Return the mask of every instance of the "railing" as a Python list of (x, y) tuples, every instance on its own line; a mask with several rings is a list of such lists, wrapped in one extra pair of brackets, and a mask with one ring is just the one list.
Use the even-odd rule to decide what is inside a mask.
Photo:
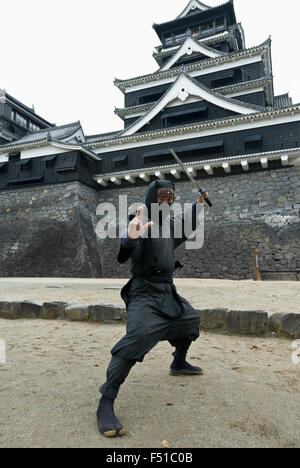
[[(198, 39), (218, 34), (219, 33), (227, 30), (227, 29), (226, 24), (214, 27), (201, 31), (198, 33), (192, 34), (192, 37)], [(184, 42), (187, 37), (191, 34), (187, 32), (187, 33), (182, 34), (165, 39), (164, 44), (164, 46), (169, 46), (176, 45), (180, 43)]]

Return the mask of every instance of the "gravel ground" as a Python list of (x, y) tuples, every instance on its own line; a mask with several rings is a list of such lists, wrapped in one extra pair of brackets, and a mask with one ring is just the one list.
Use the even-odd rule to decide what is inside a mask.
[[(271, 315), (278, 312), (289, 313), (300, 313), (300, 282), (265, 282), (243, 281), (187, 279), (174, 280), (180, 294), (187, 298), (195, 308), (201, 309), (221, 307), (236, 310), (264, 310)], [(0, 278), (0, 301), (36, 300), (41, 302), (52, 301), (65, 301), (69, 303), (88, 304), (103, 302), (117, 304), (123, 304), (120, 294), (120, 289), (129, 280), (125, 279), (85, 279), (35, 278)]]
[(161, 343), (147, 356), (144, 362), (135, 366), (126, 382), (122, 387), (116, 405), (116, 413), (129, 432), (123, 438), (106, 439), (98, 432), (95, 416), (99, 396), (98, 387), (104, 381), (111, 348), (125, 333), (124, 325), (98, 325), (91, 323), (66, 323), (59, 321), (22, 320), (14, 321), (0, 320), (0, 338), (7, 342), (7, 364), (0, 364), (0, 447), (83, 447), (128, 448), (160, 448), (162, 441), (167, 440), (172, 448), (213, 447), (300, 447), (300, 365), (293, 364), (290, 340), (267, 338), (255, 338), (203, 333), (200, 339), (192, 345), (189, 356), (189, 362), (203, 367), (205, 376), (189, 377), (173, 377), (168, 374), (172, 349), (167, 342)]

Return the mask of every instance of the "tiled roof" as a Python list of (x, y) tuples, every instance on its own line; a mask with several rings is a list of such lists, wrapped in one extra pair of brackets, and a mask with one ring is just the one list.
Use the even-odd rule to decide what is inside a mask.
[[(171, 68), (170, 64), (176, 55), (181, 53), (177, 60), (179, 60), (187, 54), (187, 52), (183, 52), (189, 43), (189, 48), (195, 48), (191, 52), (198, 55), (201, 53), (206, 55), (207, 59), (212, 58), (216, 58), (228, 55), (228, 53), (221, 51), (219, 51), (204, 44), (201, 44), (190, 35), (186, 39), (179, 49), (174, 50), (166, 63), (162, 64), (159, 70), (160, 72), (165, 68), (169, 69)], [(174, 66), (175, 64), (177, 62), (174, 62)]]
[(173, 88), (183, 75), (184, 76), (198, 87), (211, 95), (225, 102), (232, 104), (236, 106), (240, 106), (245, 107), (251, 110), (255, 110), (257, 112), (261, 112), (265, 111), (265, 108), (252, 104), (246, 102), (242, 102), (232, 98), (225, 96), (214, 90), (209, 88), (202, 84), (200, 82), (193, 78), (185, 72), (182, 72), (178, 77), (176, 81), (169, 87), (160, 99), (156, 102), (154, 104), (147, 112), (134, 122), (125, 129), (121, 136), (135, 126), (147, 116), (154, 109), (159, 106), (160, 103), (164, 100), (166, 96), (170, 91), (171, 88)]
[(143, 141), (144, 140), (148, 141), (153, 138), (153, 142), (155, 143), (155, 138), (188, 134), (192, 132), (199, 132), (205, 129), (233, 126), (236, 124), (250, 122), (257, 122), (265, 120), (269, 120), (273, 122), (274, 119), (286, 115), (293, 115), (296, 113), (300, 113), (300, 103), (287, 108), (276, 109), (272, 108), (267, 108), (260, 112), (248, 115), (240, 115), (233, 117), (224, 117), (226, 118), (210, 121), (198, 122), (191, 124), (166, 128), (144, 132), (127, 136), (118, 135), (110, 140), (90, 143), (85, 146), (93, 148), (100, 147), (106, 147), (115, 145), (119, 145), (127, 143)]
[(1, 147), (1, 148), (9, 148), (11, 146), (21, 145), (36, 142), (51, 138), (53, 140), (57, 140), (59, 141), (64, 140), (69, 137), (82, 127), (79, 121), (75, 123), (73, 123), (61, 126), (53, 127), (30, 133), (13, 143), (8, 144)]
[(73, 123), (61, 126), (53, 127), (34, 132), (31, 133), (14, 142), (3, 145), (0, 146), (0, 152), (3, 153), (8, 152), (14, 150), (20, 150), (23, 148), (30, 148), (51, 143), (69, 144), (74, 146), (78, 146), (79, 149), (85, 146), (85, 142), (82, 142), (78, 140), (72, 140), (69, 138), (76, 134), (77, 131), (82, 129), (80, 122), (75, 122), (77, 123)]
[[(182, 163), (187, 167), (192, 167), (203, 166), (207, 164), (213, 165), (217, 163), (220, 164), (224, 162), (233, 163), (244, 159), (250, 162), (264, 157), (277, 158), (282, 156), (283, 150), (276, 150), (272, 151), (262, 152), (256, 153), (223, 157), (204, 160), (199, 160), (184, 162)], [(158, 165), (146, 168), (144, 167), (110, 173), (97, 174), (93, 177), (97, 178), (102, 177), (106, 180), (108, 180), (113, 176), (117, 176), (134, 175), (139, 173), (142, 171), (148, 174), (155, 171), (159, 171), (170, 170), (179, 168), (178, 164), (174, 163), (175, 164), (170, 164)], [(300, 152), (299, 146), (294, 148), (284, 150), (284, 154), (288, 155)]]
[[(269, 82), (272, 81), (272, 77), (262, 77), (262, 78), (250, 81), (246, 81), (234, 84), (221, 87), (214, 89), (219, 93), (226, 95), (228, 93), (246, 89), (254, 89), (260, 86), (260, 87), (265, 85)], [(127, 108), (115, 108), (115, 114), (122, 118), (127, 115), (146, 112), (153, 107), (153, 101), (152, 103), (135, 106)]]
[[(181, 18), (179, 17), (176, 18), (176, 19), (162, 23), (158, 24), (154, 23), (153, 26), (154, 30), (155, 29), (158, 27), (160, 27), (165, 26), (170, 24), (170, 25), (176, 22), (177, 23), (178, 21), (186, 19), (186, 16)], [(214, 11), (219, 9), (224, 6), (230, 6), (233, 4), (233, 0), (229, 0), (229, 1), (222, 4), (218, 5), (214, 7), (209, 8), (209, 12), (214, 12)], [(203, 11), (198, 11), (194, 13), (200, 15), (207, 12), (207, 10)]]
[[(269, 47), (270, 47), (270, 41), (268, 40), (261, 45), (233, 53), (213, 59), (203, 60), (195, 63), (187, 64), (186, 67), (187, 71), (191, 71), (208, 67), (215, 64), (220, 63), (232, 62), (238, 58), (253, 54)], [(175, 67), (165, 71), (160, 71), (145, 75), (123, 80), (117, 79), (114, 81), (115, 85), (121, 89), (125, 89), (131, 85), (136, 85), (140, 83), (146, 83), (155, 80), (157, 80), (178, 75), (182, 67)]]
[(86, 138), (88, 144), (94, 143), (96, 142), (105, 141), (117, 136), (123, 132), (123, 130), (119, 130), (121, 131), (117, 131), (103, 134), (88, 136)]
[(275, 96), (274, 108), (281, 108), (288, 107), (292, 105), (292, 98), (290, 98), (288, 93), (286, 94)]

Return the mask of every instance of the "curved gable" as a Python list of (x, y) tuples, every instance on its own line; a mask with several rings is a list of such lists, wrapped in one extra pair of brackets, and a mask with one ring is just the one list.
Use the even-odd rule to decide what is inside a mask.
[(224, 96), (202, 85), (184, 73), (182, 73), (174, 83), (154, 106), (143, 116), (126, 129), (124, 131), (120, 136), (129, 136), (134, 134), (137, 132), (148, 123), (172, 102), (184, 102), (191, 96), (196, 97), (233, 112), (243, 115), (250, 115), (262, 110), (256, 106), (247, 104)]
[(191, 37), (188, 37), (182, 45), (167, 62), (167, 63), (160, 68), (159, 71), (164, 71), (168, 70), (180, 59), (185, 56), (190, 56), (194, 53), (200, 53), (204, 55), (208, 58), (217, 58), (226, 55), (224, 52), (218, 51), (214, 49), (204, 45), (195, 40)]
[(197, 0), (190, 0), (190, 1), (187, 6), (184, 10), (177, 18), (182, 18), (188, 15), (189, 13), (194, 12), (199, 12), (205, 11), (210, 9), (211, 7), (208, 6)]

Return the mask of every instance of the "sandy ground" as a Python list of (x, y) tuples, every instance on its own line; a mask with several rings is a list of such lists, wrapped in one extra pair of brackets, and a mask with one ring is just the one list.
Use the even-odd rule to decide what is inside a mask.
[[(180, 294), (187, 298), (195, 308), (202, 309), (219, 307), (237, 310), (264, 310), (270, 314), (279, 312), (290, 313), (300, 313), (300, 282), (264, 282), (242, 281), (185, 279), (174, 280)], [(88, 304), (103, 302), (118, 304), (123, 304), (120, 294), (120, 289), (129, 280), (125, 279), (90, 279), (28, 278), (0, 278), (0, 301), (29, 300), (36, 300), (42, 303), (48, 301), (65, 301), (69, 303)]]
[(122, 448), (160, 448), (163, 440), (169, 441), (171, 448), (220, 447), (300, 447), (300, 366), (292, 363), (291, 341), (282, 339), (241, 337), (206, 333), (191, 347), (189, 358), (191, 363), (202, 366), (205, 372), (204, 376), (190, 377), (173, 377), (168, 374), (172, 349), (167, 342), (161, 343), (146, 357), (144, 363), (136, 365), (121, 390), (116, 405), (116, 413), (128, 430), (127, 436), (115, 439), (105, 439), (98, 431), (95, 416), (99, 396), (98, 387), (104, 381), (106, 368), (110, 358), (110, 349), (125, 333), (124, 325), (98, 325), (91, 323), (66, 323), (58, 321), (23, 320), (9, 321), (1, 319), (0, 324), (0, 338), (7, 342), (7, 364), (0, 364), (0, 447), (89, 447)]

